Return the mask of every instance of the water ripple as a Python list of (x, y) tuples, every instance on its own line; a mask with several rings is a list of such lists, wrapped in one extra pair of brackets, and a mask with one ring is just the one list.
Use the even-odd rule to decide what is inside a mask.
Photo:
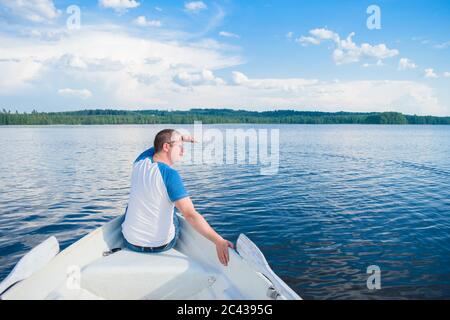
[[(245, 233), (262, 249), (274, 271), (305, 299), (373, 299), (450, 298), (450, 150), (450, 128), (426, 126), (322, 126), (278, 125), (256, 127), (280, 129), (280, 165), (278, 175), (261, 176), (256, 165), (225, 165), (221, 166), (185, 165), (178, 167), (197, 208), (224, 237), (235, 240), (240, 233)], [(0, 211), (0, 278), (6, 276), (20, 256), (50, 235), (56, 235), (63, 248), (124, 211), (128, 196), (131, 167), (134, 158), (151, 143), (151, 139), (163, 126), (58, 126), (54, 127), (0, 127)], [(382, 290), (372, 290), (366, 288), (367, 268), (371, 265), (378, 265), (382, 272)], [(222, 131), (232, 126), (216, 126)]]

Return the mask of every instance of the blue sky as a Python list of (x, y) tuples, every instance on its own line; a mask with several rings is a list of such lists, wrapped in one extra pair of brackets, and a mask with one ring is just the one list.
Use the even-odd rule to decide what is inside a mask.
[[(263, 1), (237, 1), (233, 0), (201, 1), (104, 0), (92, 1), (35, 0), (24, 1), (0, 0), (0, 108), (23, 111), (58, 111), (88, 108), (143, 109), (188, 109), (193, 107), (226, 108), (258, 110), (285, 109), (333, 111), (398, 111), (410, 114), (450, 115), (450, 3), (446, 1)], [(374, 4), (381, 10), (380, 29), (368, 29), (366, 8)], [(80, 8), (80, 28), (67, 28), (67, 22), (71, 15), (66, 12), (70, 4)]]

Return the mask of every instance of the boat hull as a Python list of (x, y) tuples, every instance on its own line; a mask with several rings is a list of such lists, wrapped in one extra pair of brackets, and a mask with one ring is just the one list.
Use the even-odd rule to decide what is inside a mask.
[[(163, 253), (135, 253), (124, 249), (105, 258), (104, 253), (114, 248), (124, 248), (121, 225), (125, 216), (119, 216), (103, 226), (90, 233), (55, 256), (45, 267), (26, 279), (18, 283), (3, 294), (2, 299), (116, 299), (240, 299), (253, 299), (264, 300), (273, 298), (273, 285), (264, 275), (252, 269), (235, 250), (230, 249), (230, 260), (228, 266), (221, 265), (217, 257), (215, 245), (198, 233), (180, 216), (180, 237), (175, 248)], [(278, 296), (279, 299), (301, 299), (293, 292), (291, 296)]]

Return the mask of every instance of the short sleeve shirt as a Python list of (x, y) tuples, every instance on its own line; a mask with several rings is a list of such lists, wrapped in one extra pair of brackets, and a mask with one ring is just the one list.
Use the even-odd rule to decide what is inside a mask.
[(131, 181), (131, 187), (127, 211), (124, 222), (122, 225), (122, 232), (126, 240), (130, 243), (138, 246), (149, 247), (158, 247), (168, 243), (175, 237), (175, 230), (173, 222), (174, 207), (174, 202), (181, 199), (189, 196), (185, 188), (181, 177), (177, 171), (171, 167), (163, 163), (153, 161), (154, 148), (152, 147), (141, 154), (136, 160), (133, 165)]

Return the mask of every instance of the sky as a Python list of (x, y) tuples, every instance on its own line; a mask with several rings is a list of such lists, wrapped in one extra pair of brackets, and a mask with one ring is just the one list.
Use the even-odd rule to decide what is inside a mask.
[(450, 2), (446, 0), (417, 1), (413, 0), (355, 1), (244, 0), (188, 1), (156, 0), (14, 0), (0, 0), (0, 107), (14, 111), (64, 111), (99, 108), (136, 110), (141, 109), (184, 110), (192, 108), (225, 108), (263, 111), (287, 109), (294, 110), (373, 112), (378, 111), (396, 111), (408, 114), (450, 116)]

